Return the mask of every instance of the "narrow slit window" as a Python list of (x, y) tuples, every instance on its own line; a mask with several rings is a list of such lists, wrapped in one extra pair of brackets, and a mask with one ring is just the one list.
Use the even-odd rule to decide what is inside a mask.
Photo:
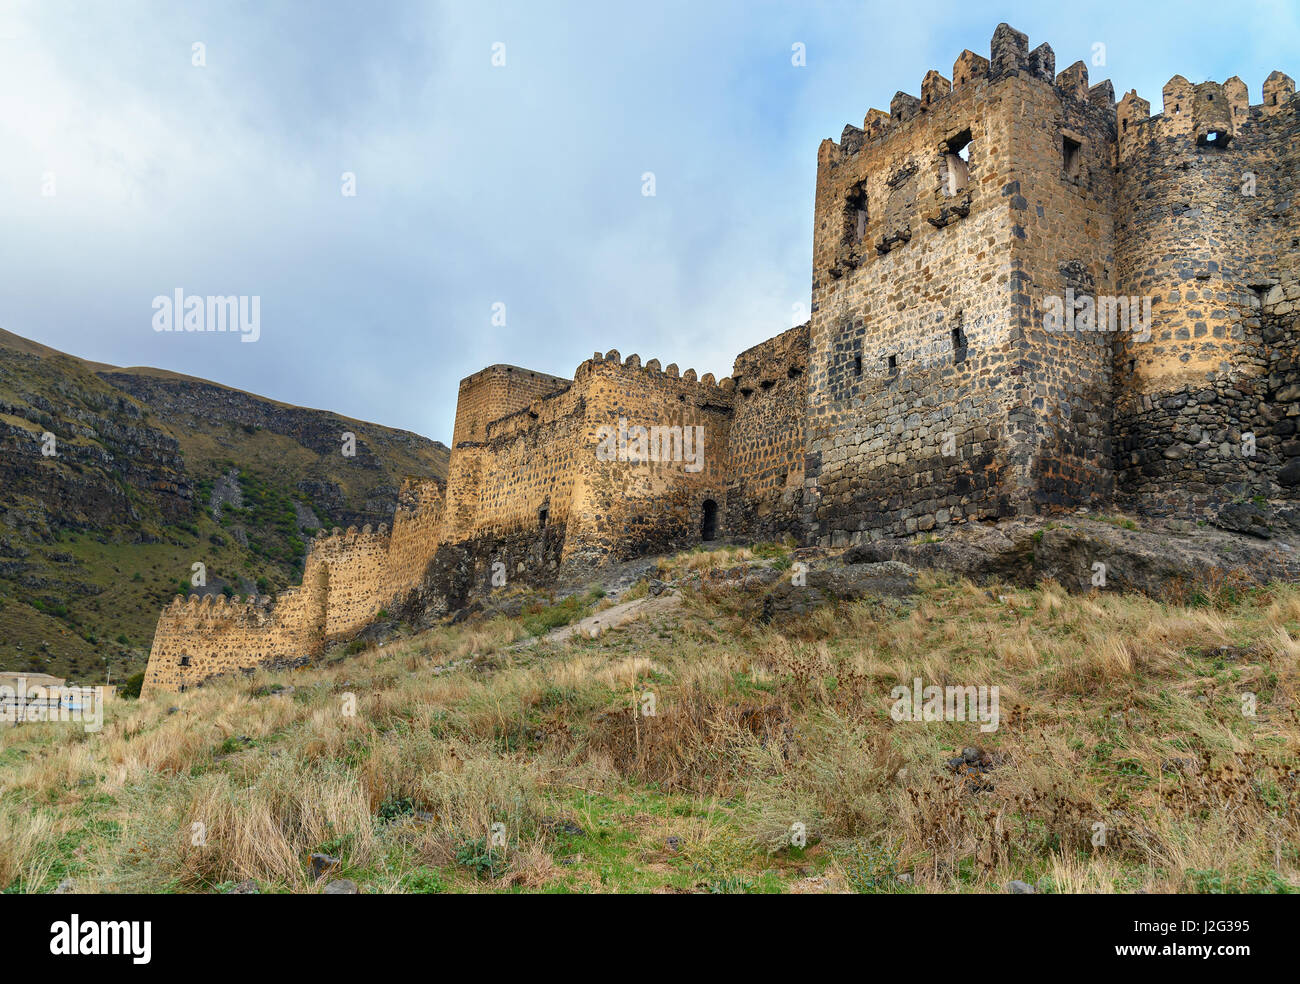
[(890, 372), (893, 372), (897, 370), (897, 355), (889, 355), (887, 358), (887, 367)]
[(1082, 164), (1081, 143), (1068, 137), (1062, 137), (1063, 153), (1063, 168), (1065, 176), (1072, 180), (1079, 178)]
[(868, 201), (865, 180), (852, 185), (846, 197), (845, 214), (845, 243), (855, 244), (865, 239), (869, 216)]
[(862, 358), (860, 355), (854, 357), (854, 369), (855, 375), (860, 377), (862, 374)]
[(958, 324), (951, 329), (951, 337), (955, 362), (961, 362), (965, 360), (967, 352), (967, 340), (962, 324)]

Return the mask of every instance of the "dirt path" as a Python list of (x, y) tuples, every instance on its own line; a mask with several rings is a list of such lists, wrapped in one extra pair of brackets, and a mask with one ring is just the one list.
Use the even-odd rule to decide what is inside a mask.
[(659, 613), (677, 607), (682, 600), (678, 591), (668, 591), (658, 596), (641, 598), (615, 605), (569, 625), (553, 630), (545, 636), (530, 641), (530, 644), (539, 641), (562, 643), (576, 635), (594, 638), (609, 630), (648, 615)]

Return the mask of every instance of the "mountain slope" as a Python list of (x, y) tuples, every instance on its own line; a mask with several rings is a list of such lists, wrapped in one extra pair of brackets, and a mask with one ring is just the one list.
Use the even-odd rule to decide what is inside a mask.
[[(275, 401), (215, 383), (157, 369), (114, 367), (82, 360), (0, 329), (0, 563), (0, 669), (39, 669), (85, 682), (116, 679), (143, 668), (159, 608), (177, 592), (267, 593), (297, 582), (310, 532), (321, 527), (389, 523), (403, 477), (445, 479), (449, 452), (446, 446), (415, 434)], [(343, 455), (345, 433), (355, 435), (355, 456)], [(194, 586), (194, 564), (203, 564), (206, 584)]]

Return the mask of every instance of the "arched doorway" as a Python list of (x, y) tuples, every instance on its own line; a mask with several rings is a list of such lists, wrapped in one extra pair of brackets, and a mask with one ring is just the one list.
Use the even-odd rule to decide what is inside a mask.
[(715, 540), (717, 535), (717, 502), (711, 499), (707, 499), (702, 503), (701, 539), (705, 541)]

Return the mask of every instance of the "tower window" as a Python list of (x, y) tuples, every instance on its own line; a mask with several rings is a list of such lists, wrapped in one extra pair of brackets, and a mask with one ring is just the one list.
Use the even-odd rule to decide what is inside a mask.
[(1072, 180), (1077, 180), (1080, 176), (1082, 163), (1081, 146), (1079, 142), (1068, 137), (1062, 137), (1063, 153), (1063, 168), (1065, 176)]
[(947, 140), (944, 146), (944, 190), (946, 195), (950, 197), (957, 195), (967, 187), (969, 182), (969, 167), (972, 138), (970, 130), (968, 129)]
[(854, 369), (855, 375), (860, 377), (862, 374), (862, 357), (859, 355), (854, 357)]
[(851, 186), (846, 196), (845, 211), (844, 241), (849, 244), (858, 243), (865, 238), (869, 214), (865, 179)]
[(887, 367), (890, 372), (893, 372), (897, 370), (897, 355), (889, 355), (887, 358)]

